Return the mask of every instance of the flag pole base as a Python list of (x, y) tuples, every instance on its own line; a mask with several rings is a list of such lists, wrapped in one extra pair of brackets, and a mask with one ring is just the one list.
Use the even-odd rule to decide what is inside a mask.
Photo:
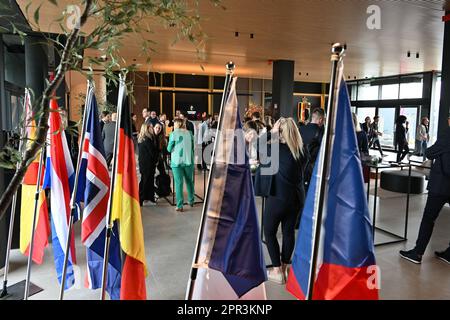
[[(27, 281), (23, 280), (6, 288), (6, 293), (5, 290), (1, 292), (0, 296), (0, 300), (23, 300), (24, 298), (25, 282)], [(29, 295), (29, 297), (43, 291), (43, 289), (35, 284), (30, 282)]]

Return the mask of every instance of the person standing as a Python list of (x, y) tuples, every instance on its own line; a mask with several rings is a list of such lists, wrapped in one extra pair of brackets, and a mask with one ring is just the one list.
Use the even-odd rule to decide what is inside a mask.
[[(266, 207), (264, 211), (264, 233), (268, 250), (273, 268), (268, 271), (268, 279), (280, 284), (285, 283), (287, 275), (287, 266), (290, 262), (295, 243), (295, 225), (305, 200), (303, 177), (303, 168), (305, 164), (305, 158), (303, 148), (303, 142), (295, 121), (291, 118), (280, 118), (275, 124), (272, 130), (272, 145), (279, 142), (279, 169), (271, 178), (269, 195), (266, 201)], [(282, 228), (282, 247), (280, 253), (280, 248), (277, 238), (277, 233), (280, 223)]]
[(115, 131), (116, 124), (117, 118), (117, 113), (113, 112), (111, 116), (111, 121), (107, 123), (105, 123), (102, 131), (102, 135), (103, 143), (105, 151), (107, 166), (109, 167), (111, 163), (113, 156), (114, 147)]
[(400, 163), (408, 154), (409, 156), (409, 149), (407, 136), (408, 132), (408, 124), (406, 116), (402, 115), (400, 115), (397, 119), (396, 121), (395, 138), (397, 149), (397, 163)]
[(178, 118), (182, 119), (185, 123), (185, 128), (191, 132), (193, 137), (195, 136), (195, 128), (193, 123), (186, 117), (186, 113), (181, 111), (178, 117)]
[[(450, 128), (447, 128), (444, 134), (438, 138), (435, 144), (426, 150), (426, 157), (431, 160), (434, 160), (431, 169), (427, 188), (429, 192), (420, 227), (418, 236), (415, 247), (408, 251), (399, 251), (401, 257), (419, 265), (431, 238), (435, 222), (439, 215), (443, 207), (446, 203), (450, 203)], [(445, 251), (436, 251), (434, 256), (450, 265), (450, 245)]]
[(194, 171), (194, 138), (190, 131), (185, 128), (184, 120), (180, 118), (176, 118), (174, 121), (174, 130), (170, 135), (167, 149), (171, 154), (171, 166), (174, 178), (176, 198), (176, 211), (183, 212), (184, 198), (183, 189), (184, 181), (186, 182), (188, 197), (188, 204), (192, 207), (194, 203), (194, 183), (193, 179)]
[(105, 123), (107, 123), (111, 121), (111, 116), (109, 112), (109, 111), (105, 111), (107, 110), (101, 112), (101, 118), (99, 124), (100, 122), (100, 131), (102, 131)]
[(370, 132), (371, 134), (371, 138), (369, 142), (369, 149), (373, 146), (379, 150), (381, 156), (384, 157), (384, 156), (380, 142), (379, 137), (383, 135), (383, 133), (379, 131), (379, 117), (377, 114), (373, 119), (373, 123), (372, 123)]
[(142, 116), (144, 120), (144, 122), (148, 122), (146, 121), (148, 120), (150, 115), (147, 108), (144, 108), (142, 111)]
[(305, 187), (307, 191), (312, 174), (313, 168), (319, 152), (324, 132), (324, 128), (325, 116), (324, 110), (320, 108), (313, 109), (311, 116), (311, 121), (306, 125), (302, 126), (299, 128), (301, 136), (309, 157), (308, 163), (305, 167), (304, 177)]
[(156, 126), (156, 124), (160, 123), (159, 119), (158, 119), (156, 111), (150, 111), (149, 119), (148, 117), (146, 121), (146, 122), (150, 124), (154, 127)]
[[(361, 158), (364, 155), (369, 155), (368, 142), (367, 136), (365, 131), (361, 129), (361, 126), (358, 121), (356, 113), (352, 113), (353, 121), (355, 129), (356, 136), (357, 138), (358, 147), (360, 154)], [(367, 124), (367, 121), (364, 123)]]
[(139, 161), (139, 168), (141, 175), (141, 179), (139, 185), (139, 198), (140, 206), (144, 206), (144, 200), (147, 204), (154, 205), (156, 204), (155, 197), (155, 188), (154, 183), (156, 166), (159, 159), (159, 152), (158, 143), (154, 133), (154, 130), (151, 124), (145, 123), (141, 126), (140, 133), (138, 137)]
[(367, 137), (368, 141), (370, 141), (371, 137), (371, 119), (368, 115), (365, 119), (365, 122), (361, 124), (361, 128), (365, 133)]
[(417, 129), (416, 139), (418, 148), (418, 155), (423, 157), (423, 161), (427, 160), (426, 159), (425, 150), (426, 152), (428, 142), (429, 140), (429, 121), (427, 117), (423, 117)]

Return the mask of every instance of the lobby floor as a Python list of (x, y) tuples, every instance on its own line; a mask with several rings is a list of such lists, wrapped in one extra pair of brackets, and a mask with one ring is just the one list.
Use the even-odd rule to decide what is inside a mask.
[[(184, 299), (198, 230), (202, 207), (201, 203), (192, 208), (187, 207), (184, 213), (179, 214), (164, 199), (160, 199), (157, 206), (144, 207), (142, 211), (145, 238), (146, 256), (148, 264), (147, 291), (148, 299)], [(420, 266), (399, 258), (398, 251), (414, 245), (427, 195), (411, 195), (407, 242), (376, 247), (377, 263), (381, 271), (381, 284), (380, 291), (381, 299), (450, 299), (450, 266), (433, 257), (434, 250), (446, 249), (450, 240), (450, 207), (445, 207), (437, 221), (431, 242)], [(377, 225), (399, 234), (403, 232), (406, 195), (383, 191), (378, 201)], [(45, 290), (29, 298), (31, 299), (58, 299), (59, 291), (53, 260), (51, 245), (46, 250), (44, 262), (42, 265), (33, 265), (31, 281)], [(75, 226), (79, 276), (76, 285), (65, 293), (65, 299), (84, 299), (93, 300), (99, 298), (100, 290), (89, 290), (83, 287), (85, 271), (85, 251), (80, 241), (80, 223)], [(9, 285), (25, 279), (27, 259), (17, 249), (11, 252), (11, 261)], [(268, 282), (266, 286), (268, 299), (285, 300), (294, 298), (280, 285)], [(202, 174), (197, 172), (196, 194), (203, 194)], [(387, 241), (391, 240), (378, 231), (374, 242)], [(271, 263), (264, 245), (266, 264)], [(372, 209), (373, 197), (370, 196), (369, 211)], [(258, 209), (261, 209), (261, 200), (257, 198)]]

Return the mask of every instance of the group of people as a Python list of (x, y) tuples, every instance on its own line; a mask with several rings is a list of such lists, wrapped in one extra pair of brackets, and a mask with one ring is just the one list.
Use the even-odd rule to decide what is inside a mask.
[[(360, 151), (368, 154), (368, 151), (372, 146), (378, 149), (382, 157), (385, 157), (380, 142), (380, 138), (383, 134), (379, 129), (379, 116), (377, 115), (373, 117), (373, 123), (369, 116), (365, 117), (365, 122), (361, 124), (357, 123), (354, 114), (355, 126), (358, 132), (364, 132), (366, 137), (365, 139), (363, 135), (358, 135), (358, 143), (360, 143)], [(394, 145), (397, 155), (396, 162), (401, 163), (406, 156), (409, 159), (410, 152), (408, 139), (409, 131), (409, 123), (407, 117), (404, 115), (400, 115), (395, 122)], [(417, 151), (416, 155), (423, 157), (424, 162), (426, 159), (425, 150), (427, 149), (427, 145), (429, 141), (429, 121), (427, 117), (423, 117), (416, 131), (416, 147)], [(365, 147), (367, 141), (367, 149)]]

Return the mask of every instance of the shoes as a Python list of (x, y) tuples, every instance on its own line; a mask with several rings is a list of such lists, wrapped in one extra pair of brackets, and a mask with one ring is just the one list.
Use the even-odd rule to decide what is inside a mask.
[(289, 264), (282, 263), (281, 269), (283, 273), (286, 280), (288, 279), (289, 272), (291, 267), (291, 265)]
[(178, 206), (175, 210), (178, 212), (182, 212), (185, 210), (182, 208), (178, 208)]
[(446, 251), (440, 252), (436, 251), (435, 254), (436, 258), (437, 258), (447, 263), (448, 264), (450, 264), (450, 254), (446, 253)]
[(399, 253), (401, 257), (407, 260), (416, 264), (421, 264), (422, 256), (416, 253), (417, 252), (413, 249), (414, 250), (404, 251), (400, 251)]
[(192, 204), (189, 204), (190, 207), (194, 207), (194, 203), (190, 203)]
[(285, 276), (281, 269), (281, 267), (274, 267), (267, 271), (267, 275), (269, 280), (278, 284), (285, 284), (286, 280)]

